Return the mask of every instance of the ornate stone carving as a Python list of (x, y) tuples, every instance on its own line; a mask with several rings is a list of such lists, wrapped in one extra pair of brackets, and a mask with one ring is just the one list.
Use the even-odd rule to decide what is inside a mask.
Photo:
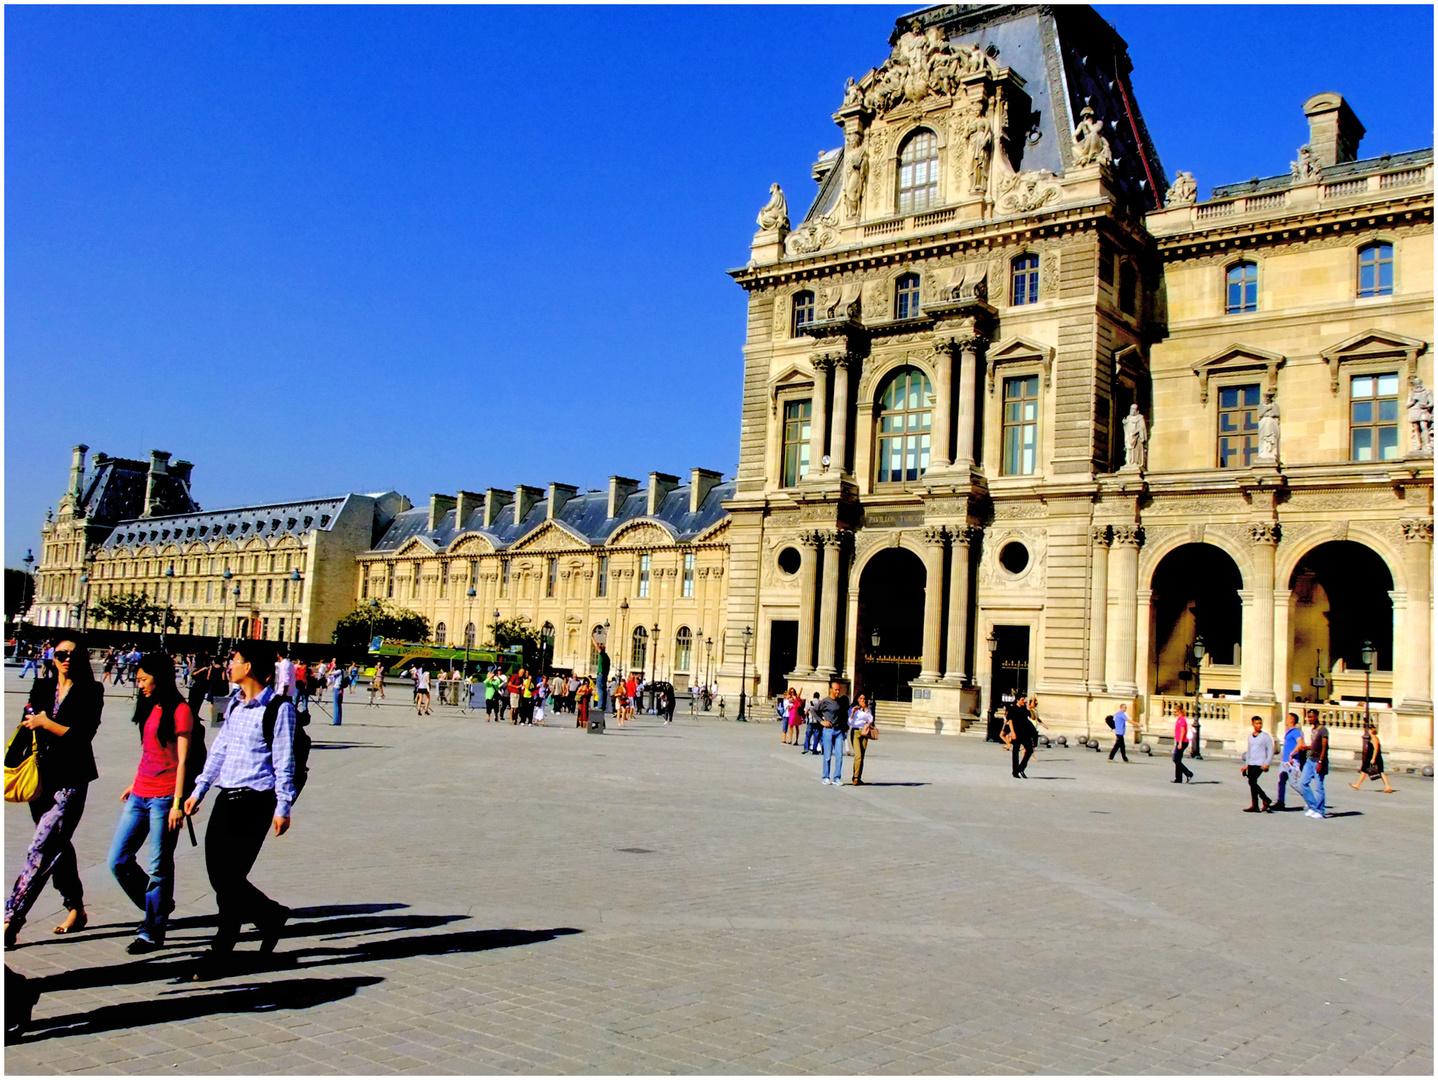
[(1291, 176), (1299, 181), (1319, 177), (1321, 169), (1309, 145), (1302, 145), (1297, 152), (1297, 160), (1290, 163)]
[(1400, 520), (1399, 525), (1406, 541), (1432, 544), (1434, 535), (1434, 524), (1431, 519), (1415, 518), (1409, 518)]
[(1253, 543), (1277, 545), (1281, 537), (1281, 528), (1277, 522), (1256, 522), (1247, 524), (1247, 531), (1249, 538)]
[(1273, 393), (1269, 392), (1259, 414), (1258, 437), (1259, 442), (1257, 454), (1253, 460), (1257, 464), (1279, 465), (1280, 437), (1280, 410)]
[(823, 546), (827, 548), (841, 549), (851, 542), (853, 533), (846, 529), (817, 530), (816, 534)]
[(1147, 423), (1135, 404), (1131, 404), (1129, 412), (1122, 420), (1124, 439), (1125, 461), (1122, 469), (1142, 471), (1146, 468), (1146, 452), (1148, 437)]
[(1196, 202), (1197, 190), (1195, 178), (1191, 172), (1180, 171), (1169, 188), (1165, 198), (1165, 207), (1172, 208), (1191, 205)]
[(760, 211), (756, 220), (760, 229), (764, 231), (788, 231), (790, 226), (786, 200), (780, 185), (776, 182), (771, 184), (769, 200)]
[(835, 246), (838, 242), (839, 236), (837, 229), (839, 223), (833, 215), (825, 215), (813, 221), (802, 224), (788, 235), (785, 241), (785, 252), (791, 256), (809, 254)]
[(1091, 526), (1090, 531), (1090, 540), (1093, 545), (1101, 547), (1108, 547), (1111, 542), (1110, 530), (1108, 526)]
[(856, 126), (845, 134), (844, 169), (842, 192), (845, 215), (848, 221), (858, 221), (861, 215), (862, 200), (869, 173), (868, 156), (862, 145), (863, 134)]
[(1349, 521), (1346, 519), (1333, 520), (1330, 524), (1330, 534), (1333, 540), (1338, 541), (1343, 541), (1347, 540), (1349, 528)]
[(966, 147), (968, 186), (968, 191), (971, 196), (987, 195), (990, 166), (994, 144), (993, 125), (986, 108), (987, 100), (981, 97), (978, 101), (978, 112), (967, 124), (963, 133)]
[(997, 75), (998, 64), (977, 44), (955, 46), (946, 41), (940, 28), (931, 26), (925, 32), (915, 20), (899, 38), (888, 60), (856, 83), (852, 80), (846, 82), (843, 109), (861, 109), (872, 114), (882, 113), (906, 103), (917, 103), (930, 95), (951, 96), (961, 89), (961, 80), (964, 76), (980, 72)]
[[(1040, 530), (1016, 529), (992, 533), (984, 547), (979, 567), (978, 578), (980, 584), (987, 587), (1014, 587), (1027, 589), (1042, 588), (1046, 582), (1046, 535)], [(999, 560), (1000, 552), (1011, 542), (1021, 542), (1029, 553), (1029, 559), (1022, 570), (1015, 574), (1003, 567)]]
[(1201, 522), (1197, 522), (1189, 524), (1189, 538), (1191, 543), (1203, 543), (1205, 534), (1205, 524)]
[(1040, 208), (1060, 198), (1062, 192), (1055, 176), (1046, 169), (1012, 174), (1000, 182), (996, 204), (999, 212), (1007, 214), (1021, 214)]
[(995, 504), (993, 514), (995, 520), (1003, 520), (1042, 517), (1046, 515), (1046, 508), (1040, 504), (1029, 502), (1005, 502)]
[(1082, 168), (1095, 164), (1107, 166), (1112, 165), (1113, 157), (1109, 142), (1102, 134), (1104, 122), (1095, 118), (1092, 108), (1086, 105), (1080, 112), (1080, 120), (1073, 133), (1073, 162), (1075, 168)]
[(1424, 386), (1421, 380), (1415, 375), (1410, 380), (1410, 391), (1408, 401), (1408, 417), (1412, 433), (1412, 452), (1420, 454), (1433, 455), (1433, 415), (1434, 401), (1432, 391)]
[(1040, 294), (1042, 299), (1052, 299), (1058, 297), (1059, 287), (1059, 261), (1060, 257), (1057, 251), (1051, 249), (1041, 253), (1040, 268)]
[(948, 526), (951, 540), (956, 544), (966, 547), (970, 547), (981, 540), (983, 535), (983, 530), (977, 526), (966, 525), (962, 526)]
[(1112, 527), (1113, 543), (1121, 546), (1140, 547), (1144, 540), (1144, 530), (1142, 526), (1136, 525), (1116, 525)]
[(944, 526), (928, 526), (923, 529), (921, 534), (925, 542), (930, 545), (942, 547), (948, 538), (948, 532)]

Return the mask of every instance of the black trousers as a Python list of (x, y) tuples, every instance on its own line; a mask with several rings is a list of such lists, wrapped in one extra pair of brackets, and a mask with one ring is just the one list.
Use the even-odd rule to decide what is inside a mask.
[(1187, 742), (1176, 743), (1172, 759), (1175, 766), (1175, 780), (1181, 782), (1185, 776), (1191, 778), (1194, 774), (1183, 762), (1183, 757)]
[(247, 880), (272, 823), (277, 800), (274, 790), (259, 791), (248, 788), (220, 789), (211, 813), (206, 833), (205, 849), (206, 867), (218, 906), (218, 929), (211, 947), (213, 951), (227, 953), (233, 950), (243, 923), (260, 923), (276, 917), (283, 908)]
[(1126, 763), (1128, 761), (1125, 744), (1125, 736), (1122, 734), (1116, 734), (1115, 742), (1108, 759), (1113, 760), (1116, 754), (1121, 754)]
[(1260, 766), (1249, 765), (1245, 769), (1251, 796), (1251, 806), (1257, 807), (1261, 804), (1265, 807), (1271, 803), (1270, 797), (1260, 788), (1258, 782), (1263, 770)]
[[(1024, 772), (1035, 748), (1034, 744), (1022, 744), (1016, 738), (1011, 745), (1011, 749), (1013, 773), (1016, 777)], [(1019, 758), (1022, 749), (1022, 759)]]

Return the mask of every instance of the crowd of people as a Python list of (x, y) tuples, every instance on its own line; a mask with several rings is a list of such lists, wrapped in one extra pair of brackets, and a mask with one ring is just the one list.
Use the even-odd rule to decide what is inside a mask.
[(837, 680), (830, 682), (828, 695), (822, 698), (817, 690), (807, 703), (793, 687), (776, 699), (775, 706), (783, 744), (801, 746), (801, 754), (813, 754), (822, 758), (821, 783), (832, 786), (843, 786), (843, 763), (846, 756), (853, 757), (849, 786), (863, 785), (864, 764), (870, 742), (879, 736), (873, 706), (861, 691), (851, 703), (844, 682)]

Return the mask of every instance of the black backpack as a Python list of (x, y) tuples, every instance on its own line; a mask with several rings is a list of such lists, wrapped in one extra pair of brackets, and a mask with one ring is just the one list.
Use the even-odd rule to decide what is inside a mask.
[(193, 708), (192, 711), (192, 729), (190, 735), (187, 755), (184, 791), (187, 798), (192, 793), (196, 781), (203, 770), (207, 761), (206, 728)]
[[(307, 713), (297, 713), (293, 742), (294, 771), (293, 780), (296, 796), (301, 793), (307, 781), (309, 769), (308, 764), (312, 741), (305, 729), (309, 719)], [(290, 697), (283, 695), (275, 695), (266, 706), (262, 727), (263, 738), (267, 747), (273, 748), (274, 730), (279, 709), (282, 704), (291, 702)]]

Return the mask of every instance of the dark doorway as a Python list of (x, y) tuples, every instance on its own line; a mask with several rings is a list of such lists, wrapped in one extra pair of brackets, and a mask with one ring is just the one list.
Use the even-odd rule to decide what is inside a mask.
[(1166, 554), (1153, 574), (1152, 583), (1155, 622), (1151, 657), (1156, 673), (1155, 689), (1162, 694), (1187, 694), (1192, 686), (1188, 674), (1194, 641), (1201, 636), (1210, 665), (1233, 666), (1241, 659), (1242, 601), (1239, 594), (1244, 585), (1239, 567), (1225, 551), (1209, 543), (1188, 543)]
[(860, 581), (858, 626), (859, 688), (876, 701), (908, 701), (913, 697), (909, 682), (921, 673), (922, 641), (926, 571), (918, 556), (904, 548), (892, 548), (876, 554), (866, 566)]
[(1010, 626), (998, 625), (993, 628), (998, 643), (992, 655), (993, 675), (993, 698), (995, 704), (1006, 704), (1021, 696), (1027, 695), (1028, 685), (1030, 630), (1029, 626)]
[(1294, 607), (1290, 631), (1294, 639), (1292, 682), (1304, 684), (1315, 666), (1326, 672), (1342, 659), (1351, 670), (1362, 671), (1362, 648), (1367, 641), (1376, 649), (1375, 671), (1393, 670), (1393, 604), (1389, 594), (1395, 584), (1383, 559), (1369, 547), (1351, 540), (1322, 543), (1303, 556), (1290, 578)]
[(782, 695), (788, 688), (787, 673), (795, 669), (797, 661), (797, 642), (798, 622), (793, 620), (773, 620), (770, 624), (771, 629), (768, 674), (768, 694), (772, 697)]

